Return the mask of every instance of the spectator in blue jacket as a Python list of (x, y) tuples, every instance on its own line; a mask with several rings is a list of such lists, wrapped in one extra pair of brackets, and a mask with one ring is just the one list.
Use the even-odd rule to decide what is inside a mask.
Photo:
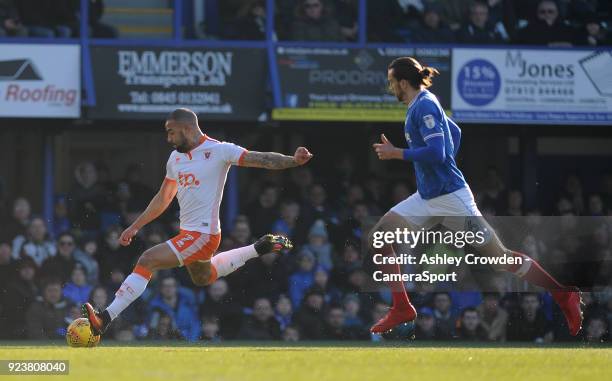
[(298, 270), (289, 277), (289, 291), (291, 302), (294, 307), (300, 306), (303, 298), (306, 292), (314, 283), (315, 256), (309, 251), (305, 249), (301, 251), (298, 261)]
[(329, 242), (329, 238), (327, 229), (323, 220), (319, 219), (311, 226), (308, 237), (308, 242), (302, 247), (307, 249), (314, 254), (318, 265), (323, 267), (327, 271), (331, 271), (333, 266), (332, 257), (333, 250), (332, 246)]
[(278, 299), (275, 306), (275, 316), (280, 325), (280, 329), (283, 331), (289, 326), (290, 326), (292, 322), (293, 308), (290, 300), (287, 296), (283, 294)]
[(87, 283), (86, 275), (84, 270), (81, 266), (77, 266), (72, 270), (71, 279), (68, 283), (66, 283), (63, 289), (63, 296), (69, 301), (76, 305), (80, 305), (88, 301), (90, 294), (92, 290), (93, 286)]
[(179, 287), (175, 278), (171, 277), (166, 277), (160, 281), (160, 286), (159, 293), (151, 301), (148, 307), (149, 313), (148, 312), (149, 320), (154, 317), (155, 312), (161, 311), (171, 317), (183, 337), (190, 341), (194, 341), (199, 340), (201, 325), (198, 315), (198, 310), (196, 300), (192, 291), (186, 288)]

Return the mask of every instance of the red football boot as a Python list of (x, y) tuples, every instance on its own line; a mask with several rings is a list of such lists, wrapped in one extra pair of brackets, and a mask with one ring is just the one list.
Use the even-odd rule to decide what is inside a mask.
[(101, 316), (93, 307), (90, 303), (84, 303), (81, 308), (82, 312), (82, 316), (88, 319), (94, 335), (99, 335), (105, 332), (105, 325)]
[(583, 304), (580, 292), (578, 288), (573, 287), (566, 291), (555, 291), (551, 292), (552, 296), (563, 312), (567, 322), (571, 336), (576, 336), (582, 328), (583, 314), (581, 307)]
[(390, 330), (400, 324), (407, 322), (412, 321), (416, 318), (417, 314), (415, 308), (409, 303), (407, 308), (402, 308), (392, 307), (387, 314), (371, 327), (370, 331), (371, 333), (380, 334), (384, 333)]

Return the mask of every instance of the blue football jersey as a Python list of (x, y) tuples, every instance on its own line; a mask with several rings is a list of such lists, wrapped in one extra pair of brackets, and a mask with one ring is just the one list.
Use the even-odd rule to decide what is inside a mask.
[(443, 163), (434, 163), (414, 161), (417, 189), (423, 199), (430, 199), (453, 192), (467, 185), (463, 175), (455, 161), (455, 149), (449, 126), (449, 122), (443, 109), (435, 95), (424, 89), (409, 106), (405, 122), (405, 137), (410, 148), (426, 147), (429, 139), (441, 139), (444, 145), (445, 159)]

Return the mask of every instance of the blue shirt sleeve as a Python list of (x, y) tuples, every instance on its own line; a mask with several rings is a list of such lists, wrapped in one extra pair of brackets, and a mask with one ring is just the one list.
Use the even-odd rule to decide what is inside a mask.
[(422, 99), (417, 106), (418, 108), (415, 113), (414, 120), (423, 139), (426, 145), (425, 147), (410, 148), (403, 151), (403, 156), (404, 160), (434, 163), (443, 163), (446, 159), (444, 136), (444, 131), (442, 127), (444, 122), (444, 118), (438, 106), (433, 101), (426, 99)]
[(462, 132), (460, 128), (452, 119), (448, 118), (447, 117), (448, 124), (450, 131), (453, 143), (454, 148), (453, 153), (453, 157), (457, 157), (456, 156), (459, 150), (461, 140), (461, 136)]

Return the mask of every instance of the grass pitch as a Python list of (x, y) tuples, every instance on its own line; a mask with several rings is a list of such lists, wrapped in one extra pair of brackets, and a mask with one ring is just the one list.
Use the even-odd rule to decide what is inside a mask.
[(253, 346), (189, 345), (121, 346), (108, 343), (96, 348), (69, 348), (63, 345), (53, 346), (37, 346), (0, 343), (0, 359), (22, 360), (45, 359), (70, 360), (70, 376), (18, 376), (11, 379), (107, 381), (140, 380), (204, 380), (245, 381), (254, 380), (269, 381), (284, 380), (333, 381), (356, 380), (459, 380), (464, 381), (487, 380), (612, 380), (612, 347), (588, 348), (496, 347), (441, 347), (422, 344), (396, 347), (367, 345), (359, 347), (335, 346)]

